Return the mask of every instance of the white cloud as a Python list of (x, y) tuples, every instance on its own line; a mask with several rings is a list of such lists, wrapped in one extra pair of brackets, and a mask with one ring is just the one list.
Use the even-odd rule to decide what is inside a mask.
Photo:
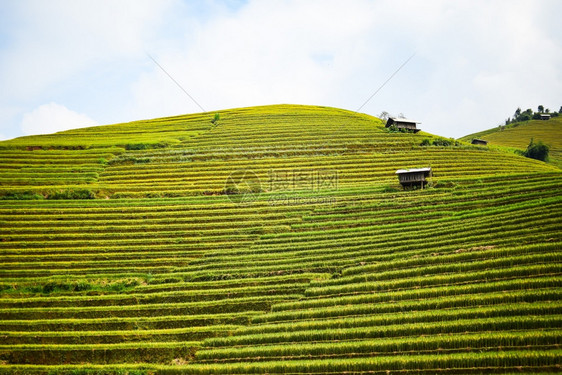
[[(418, 55), (362, 110), (375, 115), (384, 110), (394, 113), (403, 113), (423, 121), (425, 130), (444, 135), (457, 137), (497, 125), (519, 105), (534, 106), (540, 103), (552, 106), (562, 92), (559, 76), (562, 59), (560, 36), (543, 27), (545, 12), (561, 6), (547, 2), (514, 1), (509, 4), (483, 1), (378, 1), (358, 0), (349, 2), (333, 1), (250, 1), (238, 12), (217, 11), (216, 16), (189, 28), (183, 43), (159, 51), (154, 55), (170, 74), (207, 109), (282, 103), (322, 104), (356, 110), (414, 50)], [(153, 71), (145, 73), (133, 86), (134, 103), (129, 109), (131, 113), (143, 113), (150, 117), (200, 111), (157, 67)]]
[(12, 99), (44, 94), (44, 90), (50, 86), (72, 78), (99, 64), (142, 56), (144, 39), (150, 40), (151, 30), (163, 21), (160, 17), (169, 5), (170, 1), (129, 0), (117, 1), (103, 1), (93, 0), (71, 1), (57, 0), (48, 2), (38, 0), (17, 2), (14, 11), (19, 17), (14, 23), (13, 38), (13, 47), (2, 54), (0, 76), (0, 81), (12, 88), (9, 93)]
[[(218, 16), (195, 27), (195, 34), (186, 38), (183, 44), (174, 49), (159, 51), (154, 56), (164, 68), (207, 110), (264, 104), (285, 103), (321, 104), (336, 94), (344, 92), (348, 75), (360, 67), (364, 67), (370, 56), (378, 54), (376, 49), (369, 47), (362, 35), (372, 28), (374, 16), (369, 1), (357, 1), (350, 5), (339, 1), (283, 1), (261, 2), (253, 1), (237, 12), (218, 12)], [(156, 115), (172, 114), (165, 109), (177, 108), (181, 112), (200, 110), (155, 66), (153, 72), (142, 76), (133, 88), (137, 106), (131, 111), (152, 111)]]
[(51, 103), (39, 106), (31, 112), (24, 114), (21, 123), (21, 128), (24, 134), (29, 135), (44, 134), (71, 129), (99, 125), (96, 121), (83, 114), (77, 113), (59, 104), (52, 102)]

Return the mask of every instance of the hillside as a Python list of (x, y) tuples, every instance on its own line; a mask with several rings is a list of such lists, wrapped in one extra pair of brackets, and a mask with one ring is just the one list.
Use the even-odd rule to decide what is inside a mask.
[(554, 117), (547, 121), (535, 120), (510, 124), (506, 126), (498, 127), (465, 136), (459, 139), (469, 142), (474, 138), (484, 139), (489, 141), (489, 145), (495, 145), (515, 148), (521, 150), (525, 150), (529, 144), (532, 138), (536, 141), (542, 141), (550, 147), (550, 162), (555, 165), (562, 168), (562, 117)]
[[(430, 134), (388, 133), (378, 118), (338, 109), (308, 106), (280, 105), (219, 111), (220, 120), (213, 124), (214, 112), (81, 129), (0, 142), (0, 374), (114, 374), (391, 373), (486, 373), (557, 372), (560, 368), (562, 329), (562, 171), (554, 166), (497, 149), (460, 144), (453, 146), (419, 146)], [(434, 170), (431, 189), (402, 191), (395, 170), (429, 166)]]

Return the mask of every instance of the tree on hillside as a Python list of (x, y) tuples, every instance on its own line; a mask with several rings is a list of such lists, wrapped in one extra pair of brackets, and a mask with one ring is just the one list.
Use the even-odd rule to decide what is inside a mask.
[(560, 108), (560, 112), (554, 112), (556, 111), (551, 112), (550, 109), (546, 108), (542, 105), (538, 105), (538, 112), (534, 112), (530, 107), (523, 112), (520, 107), (517, 108), (512, 118), (508, 117), (505, 121), (505, 125), (510, 125), (508, 124), (523, 122), (528, 121), (532, 119), (537, 120), (541, 119), (541, 114), (548, 113), (546, 114), (551, 114), (552, 117), (557, 117), (562, 111), (562, 107)]
[(378, 117), (382, 120), (384, 121), (388, 120), (389, 116), (389, 113), (386, 111), (382, 111), (379, 115)]
[(515, 122), (527, 121), (531, 120), (533, 113), (534, 112), (530, 109), (527, 109), (518, 116), (515, 120)]
[(523, 156), (534, 159), (543, 161), (547, 161), (549, 152), (549, 147), (544, 144), (540, 140), (536, 143), (534, 143), (534, 139), (532, 137), (527, 149), (523, 152)]

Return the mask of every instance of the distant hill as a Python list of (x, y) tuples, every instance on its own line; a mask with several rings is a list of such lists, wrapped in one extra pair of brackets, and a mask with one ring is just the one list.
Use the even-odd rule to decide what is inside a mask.
[(533, 120), (513, 123), (505, 126), (501, 126), (465, 136), (459, 139), (464, 141), (469, 142), (474, 138), (483, 139), (488, 141), (490, 145), (496, 145), (514, 148), (522, 150), (526, 149), (532, 137), (536, 141), (542, 141), (550, 147), (550, 162), (562, 168), (562, 117), (554, 117), (549, 120)]
[[(211, 112), (87, 128), (0, 142), (0, 374), (134, 375), (209, 374), (473, 374), (554, 373), (560, 371), (562, 324), (562, 171), (553, 165), (527, 158), (498, 147), (479, 147), (423, 133), (390, 132), (379, 118), (340, 109), (314, 106), (274, 105)], [(434, 174), (424, 189), (402, 190), (396, 170), (430, 167)]]

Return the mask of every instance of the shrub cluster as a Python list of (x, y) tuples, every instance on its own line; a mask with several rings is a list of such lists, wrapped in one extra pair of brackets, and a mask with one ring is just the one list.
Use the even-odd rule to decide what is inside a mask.
[(446, 147), (451, 146), (459, 146), (460, 144), (459, 142), (451, 138), (452, 139), (441, 138), (437, 138), (432, 141), (431, 140), (426, 138), (420, 143), (420, 146), (431, 146), (429, 145), (438, 146), (442, 146)]
[(532, 138), (526, 150), (521, 153), (523, 156), (534, 159), (542, 161), (548, 161), (549, 147), (539, 140), (536, 144)]

